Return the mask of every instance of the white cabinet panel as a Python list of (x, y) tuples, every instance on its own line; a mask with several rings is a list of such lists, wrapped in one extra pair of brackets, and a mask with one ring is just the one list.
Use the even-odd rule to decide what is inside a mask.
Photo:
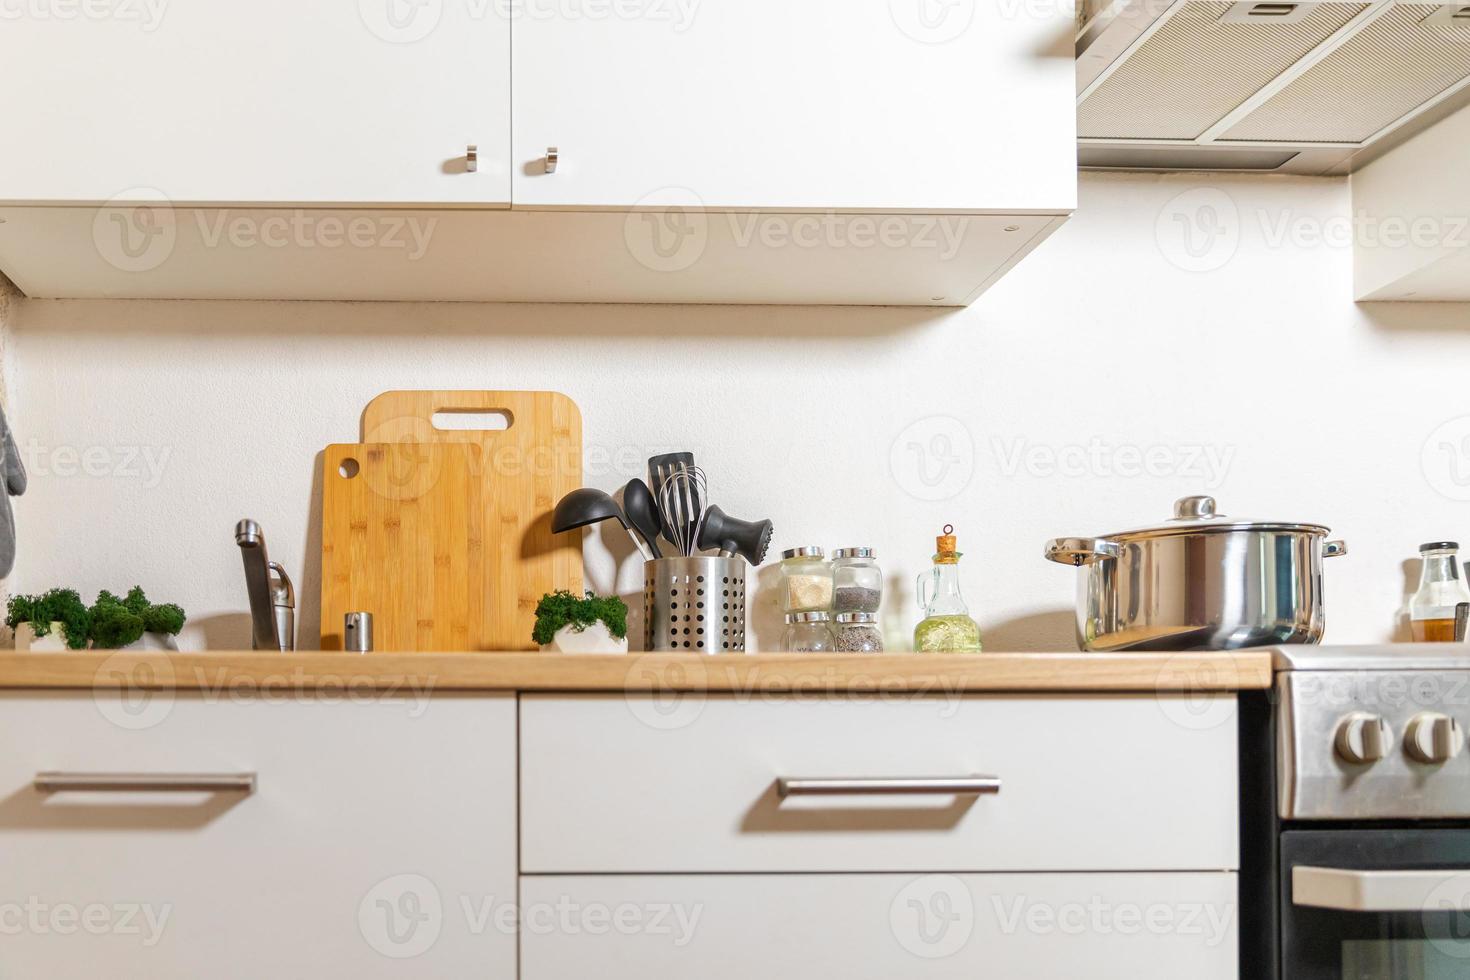
[(747, 980), (751, 977), (952, 980), (1053, 980), (1066, 977), (1110, 980), (1234, 980), (1238, 977), (1236, 875), (1218, 874), (677, 876), (523, 877), (520, 891), (527, 919), (521, 947), (522, 980), (644, 980), (648, 978), (698, 977), (702, 980)]
[[(467, 912), (513, 897), (515, 888), (515, 703), (512, 697), (366, 699), (340, 691), (322, 698), (294, 692), (284, 674), (281, 687), (224, 693), (214, 704), (198, 696), (24, 693), (0, 697), (0, 976), (60, 980), (145, 976), (154, 980), (252, 980), (274, 976), (346, 980), (463, 977), (509, 980), (515, 976), (515, 935)], [(257, 773), (254, 793), (40, 793), (31, 786), (38, 771), (80, 773)]]
[[(673, 705), (634, 696), (524, 696), (521, 709), (522, 872), (528, 873), (1221, 870), (1238, 868), (1237, 745), (1234, 698), (1224, 698), (1203, 711), (1187, 701), (1152, 697), (972, 697), (833, 700), (685, 696)], [(979, 774), (1001, 778), (998, 796), (779, 798), (778, 777), (851, 778), (963, 776)]]
[(956, 306), (967, 304), (1055, 228), (1060, 220), (1042, 217), (949, 216), (687, 215), (464, 210), (226, 209), (119, 207), (98, 209), (69, 207), (0, 207), (0, 266), (29, 296), (45, 298), (138, 298), (498, 301), (502, 302), (745, 303)]
[[(1074, 20), (1066, 4), (947, 2), (928, 0), (640, 0), (605, 4), (548, 4), (531, 1), (528, 15), (514, 21), (513, 199), (517, 207), (622, 207), (666, 204), (671, 195), (710, 208), (1043, 212), (1064, 213), (1076, 206)], [(553, 145), (560, 151), (555, 174), (545, 174), (543, 159)]]
[[(15, 4), (0, 23), (0, 74), (7, 92), (4, 153), (0, 155), (0, 201), (94, 203), (116, 198), (202, 202), (444, 203), (506, 206), (509, 201), (510, 28), (501, 4), (364, 0), (357, 2), (139, 0), (132, 2)], [(479, 145), (479, 171), (465, 173), (466, 144)]]

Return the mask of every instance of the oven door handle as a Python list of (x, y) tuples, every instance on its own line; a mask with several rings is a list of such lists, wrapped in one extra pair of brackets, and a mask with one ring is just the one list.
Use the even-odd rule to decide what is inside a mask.
[(1292, 868), (1292, 902), (1297, 906), (1349, 912), (1380, 913), (1470, 910), (1470, 869), (1451, 870), (1371, 871), (1302, 866)]

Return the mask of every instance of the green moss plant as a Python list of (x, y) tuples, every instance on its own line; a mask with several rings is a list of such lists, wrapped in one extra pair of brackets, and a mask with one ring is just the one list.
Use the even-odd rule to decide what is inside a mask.
[(69, 648), (79, 650), (86, 647), (91, 631), (91, 614), (75, 590), (58, 588), (39, 595), (12, 597), (8, 603), (6, 625), (13, 630), (22, 623), (29, 623), (38, 638), (50, 635), (54, 624), (60, 624), (63, 639)]
[(123, 599), (105, 590), (101, 592), (91, 609), (91, 639), (94, 647), (100, 649), (119, 649), (136, 642), (146, 631), (174, 635), (181, 631), (186, 620), (185, 612), (175, 604), (152, 605), (141, 587), (134, 586)]
[(534, 642), (543, 646), (551, 643), (559, 630), (569, 625), (577, 632), (581, 632), (599, 621), (603, 622), (613, 637), (623, 639), (627, 634), (627, 606), (618, 596), (597, 596), (589, 590), (582, 599), (563, 589), (543, 596), (536, 608), (536, 621), (532, 637)]

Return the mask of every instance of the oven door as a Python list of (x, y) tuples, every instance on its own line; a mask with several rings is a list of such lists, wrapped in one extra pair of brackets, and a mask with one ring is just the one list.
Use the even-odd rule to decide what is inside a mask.
[(1288, 830), (1281, 835), (1282, 980), (1466, 980), (1470, 975), (1470, 829)]

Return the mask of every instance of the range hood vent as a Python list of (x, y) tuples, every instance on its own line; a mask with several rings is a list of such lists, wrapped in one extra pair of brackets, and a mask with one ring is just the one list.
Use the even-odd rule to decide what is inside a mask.
[(1172, 161), (1193, 160), (1188, 169), (1213, 169), (1206, 154), (1191, 157), (1190, 147), (1313, 151), (1319, 160), (1325, 148), (1344, 158), (1390, 135), (1422, 113), (1458, 96), (1470, 100), (1470, 4), (1431, 4), (1386, 0), (1318, 0), (1314, 2), (1201, 0), (1086, 0), (1080, 11), (1078, 129), (1081, 145), (1116, 149), (1158, 147)]

